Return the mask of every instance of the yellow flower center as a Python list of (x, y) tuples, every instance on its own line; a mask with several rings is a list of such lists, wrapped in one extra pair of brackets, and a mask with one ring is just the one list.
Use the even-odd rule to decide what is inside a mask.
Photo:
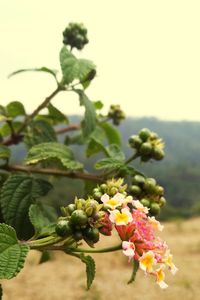
[(164, 281), (165, 277), (165, 275), (163, 271), (161, 270), (163, 269), (159, 269), (157, 272), (157, 281), (159, 282)]
[(141, 264), (145, 266), (146, 270), (151, 270), (154, 262), (154, 257), (153, 259), (152, 255), (148, 255), (148, 253), (146, 256), (141, 259)]
[(118, 212), (115, 216), (116, 225), (118, 223), (124, 222), (127, 223), (128, 221), (128, 216), (124, 213), (122, 213)]
[(108, 200), (106, 204), (111, 206), (115, 206), (119, 204), (119, 201), (115, 199), (112, 198)]

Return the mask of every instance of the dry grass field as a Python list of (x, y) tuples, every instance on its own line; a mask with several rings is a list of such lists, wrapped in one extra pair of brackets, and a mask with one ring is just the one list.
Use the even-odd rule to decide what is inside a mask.
[[(31, 252), (27, 260), (24, 270), (15, 279), (8, 281), (3, 281), (4, 295), (2, 300), (88, 300), (163, 300), (200, 300), (200, 273), (199, 269), (200, 263), (200, 218), (187, 221), (178, 221), (166, 224), (162, 235), (168, 242), (174, 255), (174, 260), (180, 271), (174, 276), (170, 275), (166, 277), (169, 287), (167, 290), (161, 290), (154, 282), (152, 278), (146, 277), (142, 272), (138, 271), (136, 282), (130, 285), (126, 285), (131, 273), (131, 265), (128, 264), (126, 257), (119, 251), (114, 253), (100, 254), (95, 254), (92, 256), (96, 259), (97, 271), (97, 275), (90, 291), (85, 290), (85, 271), (84, 267), (76, 258), (72, 258), (62, 253), (56, 253), (52, 261), (38, 265), (39, 253), (35, 251)], [(104, 237), (101, 242), (101, 247), (108, 243), (108, 238)], [(109, 244), (114, 244), (117, 238), (113, 236), (113, 240), (109, 239)]]

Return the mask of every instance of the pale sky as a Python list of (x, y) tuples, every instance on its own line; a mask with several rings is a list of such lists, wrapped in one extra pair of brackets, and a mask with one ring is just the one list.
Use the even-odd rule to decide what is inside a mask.
[[(5, 104), (11, 101), (18, 100), (22, 101), (29, 112), (37, 106), (55, 87), (53, 80), (48, 74), (24, 73), (8, 80), (7, 75), (16, 69), (45, 66), (59, 69), (59, 52), (62, 46), (62, 31), (70, 21), (83, 22), (88, 29), (89, 43), (79, 56), (93, 60), (97, 66), (98, 77), (92, 83), (87, 92), (91, 100), (101, 100), (105, 103), (106, 111), (110, 104), (120, 104), (128, 116), (154, 116), (161, 119), (176, 120), (200, 120), (200, 1), (188, 0), (117, 0), (33, 0), (0, 0), (0, 36), (1, 40), (0, 55), (0, 104)], [(81, 112), (77, 98), (70, 94), (65, 93), (57, 96), (52, 102), (65, 113), (70, 114)]]

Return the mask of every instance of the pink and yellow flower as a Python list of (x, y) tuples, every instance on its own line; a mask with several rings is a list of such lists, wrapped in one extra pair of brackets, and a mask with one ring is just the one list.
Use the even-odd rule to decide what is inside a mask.
[(109, 197), (109, 195), (105, 194), (101, 197), (101, 201), (103, 202), (104, 206), (105, 206), (111, 209), (116, 209), (116, 208), (121, 206), (124, 200), (124, 195), (120, 193), (118, 193), (113, 197)]
[(154, 216), (152, 217), (148, 217), (148, 220), (151, 225), (152, 225), (153, 229), (160, 231), (162, 231), (164, 227), (164, 226), (160, 224), (160, 222), (156, 220)]
[(163, 289), (167, 288), (169, 286), (165, 283), (164, 278), (165, 280), (165, 274), (162, 268), (158, 268), (160, 269), (157, 269), (155, 273), (156, 275), (156, 283)]
[(172, 254), (168, 254), (168, 255), (165, 259), (164, 257), (164, 262), (169, 268), (172, 274), (175, 275), (178, 270), (178, 269), (174, 264), (172, 260), (173, 258)]
[(128, 256), (129, 258), (130, 261), (134, 256), (135, 254), (135, 247), (134, 243), (126, 241), (123, 241), (122, 244), (123, 251), (124, 255)]
[(149, 209), (147, 207), (143, 206), (143, 204), (138, 200), (133, 200), (132, 203), (135, 208), (140, 211), (145, 212), (143, 213), (148, 214)]
[(144, 254), (140, 257), (139, 261), (139, 265), (142, 270), (149, 273), (152, 272), (153, 272), (153, 267), (156, 263), (155, 255), (154, 255), (153, 251), (149, 251), (145, 253), (142, 253)]
[(116, 225), (126, 225), (130, 223), (133, 219), (132, 215), (128, 207), (124, 208), (120, 211), (116, 209), (112, 211), (110, 211), (110, 215), (109, 217), (112, 223), (114, 223)]

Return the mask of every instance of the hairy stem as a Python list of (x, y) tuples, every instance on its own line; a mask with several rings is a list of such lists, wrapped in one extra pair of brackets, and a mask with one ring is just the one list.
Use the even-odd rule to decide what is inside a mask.
[(35, 173), (47, 175), (51, 175), (67, 177), (76, 179), (89, 180), (89, 181), (102, 182), (103, 180), (100, 176), (93, 174), (81, 172), (70, 172), (57, 169), (46, 168), (30, 167), (18, 165), (9, 165), (7, 166), (3, 166), (4, 170), (9, 171), (22, 172), (31, 173)]
[(103, 253), (117, 251), (122, 249), (122, 245), (121, 243), (115, 246), (105, 248), (97, 249), (91, 249), (75, 248), (68, 248), (70, 252), (86, 253)]

